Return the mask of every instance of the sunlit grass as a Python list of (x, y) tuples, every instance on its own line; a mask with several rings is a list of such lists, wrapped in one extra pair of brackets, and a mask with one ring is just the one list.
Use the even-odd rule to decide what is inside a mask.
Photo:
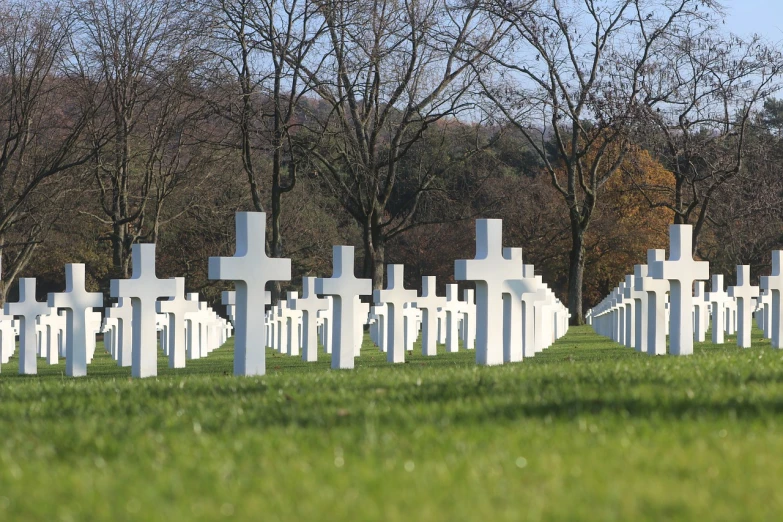
[(309, 520), (393, 521), (450, 520), (780, 520), (783, 516), (783, 495), (777, 481), (783, 472), (783, 355), (754, 333), (754, 348), (743, 350), (732, 345), (697, 345), (694, 357), (647, 357), (599, 337), (586, 327), (576, 328), (544, 353), (518, 364), (490, 368), (476, 367), (472, 351), (427, 358), (413, 354), (405, 365), (389, 365), (367, 339), (354, 371), (331, 371), (325, 354), (314, 364), (268, 352), (266, 377), (234, 378), (231, 343), (182, 370), (170, 370), (161, 355), (158, 379), (130, 380), (130, 368), (117, 368), (100, 347), (86, 379), (64, 378), (64, 364), (51, 367), (39, 359), (39, 377), (18, 377), (15, 357), (0, 373), (0, 521), (109, 520), (190, 521), (222, 519), (278, 521)]

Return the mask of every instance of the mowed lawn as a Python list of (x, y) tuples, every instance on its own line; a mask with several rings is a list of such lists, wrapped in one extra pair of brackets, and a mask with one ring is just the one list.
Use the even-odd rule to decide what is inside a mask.
[(355, 371), (331, 371), (325, 354), (314, 364), (268, 352), (266, 377), (233, 378), (231, 343), (182, 370), (171, 371), (161, 355), (158, 379), (130, 380), (130, 368), (120, 369), (99, 348), (88, 378), (64, 378), (64, 364), (50, 367), (39, 359), (39, 377), (18, 377), (15, 357), (0, 372), (0, 521), (192, 521), (229, 519), (275, 521), (315, 520), (452, 521), (589, 520), (593, 521), (686, 520), (783, 520), (783, 352), (775, 351), (754, 332), (754, 348), (742, 350), (730, 344), (698, 346), (692, 358), (648, 357), (600, 338), (581, 326), (540, 355), (518, 364), (488, 368), (475, 366), (472, 351), (427, 358), (414, 354), (406, 364), (388, 365), (367, 338)]

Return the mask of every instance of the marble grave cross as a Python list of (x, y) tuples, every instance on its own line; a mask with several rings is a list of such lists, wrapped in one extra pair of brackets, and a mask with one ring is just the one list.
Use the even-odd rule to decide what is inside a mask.
[[(641, 290), (647, 293), (647, 307), (648, 315), (644, 320), (647, 324), (647, 354), (652, 355), (666, 355), (666, 339), (667, 335), (666, 318), (666, 295), (670, 288), (669, 280), (650, 277), (641, 277), (636, 279), (637, 290)], [(665, 251), (649, 249), (647, 258), (648, 262), (648, 274), (652, 263), (663, 262), (665, 258)]]
[(133, 314), (133, 308), (129, 298), (119, 298), (117, 303), (106, 309), (106, 316), (118, 320), (117, 330), (116, 343), (114, 350), (115, 359), (119, 367), (129, 367), (132, 363), (132, 354), (133, 332), (132, 326)]
[(66, 357), (66, 375), (73, 377), (87, 376), (87, 364), (91, 354), (88, 353), (89, 335), (94, 341), (94, 334), (88, 322), (88, 313), (94, 308), (101, 308), (103, 304), (103, 294), (98, 292), (86, 292), (85, 287), (85, 264), (66, 264), (65, 268), (66, 288), (63, 293), (50, 293), (48, 297), (49, 307), (66, 309), (66, 337), (65, 341)]
[(168, 326), (167, 330), (169, 363), (169, 368), (184, 368), (186, 364), (186, 343), (185, 318), (186, 314), (198, 312), (198, 303), (187, 299), (185, 292), (185, 277), (180, 277), (173, 278), (175, 289), (174, 296), (156, 303), (158, 314), (168, 314)]
[(416, 299), (417, 306), (422, 312), (422, 353), (426, 356), (433, 356), (437, 355), (437, 331), (438, 315), (437, 310), (445, 305), (445, 298), (436, 294), (436, 276), (422, 276), (422, 289), (421, 296)]
[(503, 363), (503, 302), (502, 297), (507, 274), (516, 272), (518, 265), (517, 261), (507, 259), (503, 256), (502, 235), (502, 219), (478, 219), (476, 223), (476, 257), (471, 260), (455, 260), (455, 280), (476, 282), (476, 362), (481, 365), (498, 365)]
[(236, 299), (234, 323), (235, 337), (234, 375), (265, 375), (265, 364), (266, 328), (263, 320), (266, 302), (265, 285), (271, 281), (286, 281), (291, 279), (291, 260), (286, 258), (269, 258), (265, 250), (265, 237), (266, 215), (261, 212), (239, 212), (236, 216), (236, 254), (232, 257), (210, 257), (209, 262), (209, 279), (230, 280), (235, 282)]
[(706, 300), (712, 304), (712, 331), (711, 336), (713, 344), (724, 344), (724, 339), (725, 328), (724, 324), (726, 305), (730, 299), (728, 294), (724, 289), (724, 282), (723, 275), (716, 274), (712, 276), (711, 287), (711, 292), (706, 294)]
[(387, 338), (387, 362), (394, 363), (404, 363), (406, 350), (404, 332), (404, 317), (403, 308), (405, 304), (415, 301), (417, 297), (416, 290), (404, 289), (404, 264), (388, 264), (387, 269), (387, 285), (386, 289), (374, 291), (374, 299), (377, 306), (384, 302), (387, 306), (386, 334)]
[(153, 377), (157, 375), (157, 316), (156, 303), (159, 298), (174, 297), (176, 289), (175, 282), (171, 279), (157, 279), (155, 272), (155, 244), (133, 244), (132, 249), (132, 276), (128, 279), (111, 279), (110, 293), (113, 298), (130, 298), (133, 311), (132, 324), (132, 377), (137, 378)]
[(304, 277), (302, 297), (289, 302), (289, 307), (295, 310), (302, 312), (303, 332), (303, 351), (302, 356), (304, 361), (311, 362), (317, 361), (318, 357), (317, 326), (317, 318), (318, 312), (328, 310), (328, 300), (324, 298), (319, 298), (315, 291), (315, 284), (316, 278), (312, 277)]
[(354, 324), (356, 320), (357, 296), (372, 294), (372, 281), (368, 279), (360, 279), (355, 277), (354, 270), (354, 246), (333, 246), (333, 273), (331, 278), (316, 278), (316, 293), (325, 296), (332, 296), (332, 357), (331, 368), (336, 369), (352, 369), (354, 365), (354, 354), (357, 330)]
[(705, 261), (695, 261), (692, 256), (692, 225), (670, 225), (669, 229), (670, 239), (669, 260), (655, 261), (649, 265), (651, 275), (656, 279), (664, 279), (669, 281), (670, 287), (670, 351), (672, 355), (691, 355), (693, 351), (694, 328), (692, 311), (693, 307), (693, 285), (695, 281), (709, 279), (709, 263)]
[(750, 269), (749, 265), (737, 265), (737, 285), (729, 287), (728, 294), (736, 300), (737, 304), (737, 318), (738, 322), (737, 335), (737, 345), (742, 348), (747, 348), (751, 347), (751, 335), (753, 306), (752, 299), (759, 297), (759, 287), (750, 285)]
[(38, 302), (35, 297), (36, 289), (36, 278), (19, 278), (19, 301), (15, 303), (5, 303), (5, 314), (20, 317), (19, 342), (20, 347), (19, 364), (19, 374), (33, 375), (37, 374), (37, 367), (36, 352), (37, 348), (36, 319), (41, 315), (49, 313), (49, 305), (45, 302)]

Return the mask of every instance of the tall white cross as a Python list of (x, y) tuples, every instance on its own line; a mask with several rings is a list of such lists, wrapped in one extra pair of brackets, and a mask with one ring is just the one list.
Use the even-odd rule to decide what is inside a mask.
[(156, 327), (157, 319), (156, 302), (158, 298), (173, 297), (176, 290), (174, 281), (169, 279), (158, 279), (155, 274), (155, 244), (133, 244), (132, 249), (132, 277), (124, 280), (111, 279), (110, 293), (113, 298), (130, 297), (133, 310), (132, 326), (133, 330), (132, 349), (132, 376), (136, 378), (157, 376), (157, 332)]
[(37, 350), (36, 321), (38, 316), (47, 314), (49, 310), (47, 303), (36, 301), (36, 278), (19, 278), (19, 301), (15, 303), (5, 303), (5, 314), (20, 317), (20, 350), (19, 373), (26, 375), (37, 375), (36, 348)]
[(437, 309), (445, 305), (445, 298), (436, 294), (436, 276), (424, 276), (422, 279), (422, 289), (421, 296), (417, 298), (416, 302), (417, 306), (422, 312), (422, 351), (424, 356), (433, 356), (437, 355)]
[(737, 345), (742, 348), (747, 348), (751, 347), (752, 313), (753, 309), (752, 299), (759, 297), (759, 287), (750, 285), (750, 269), (749, 265), (737, 265), (737, 285), (729, 287), (729, 296), (735, 298), (737, 302), (738, 327), (737, 332)]
[(185, 294), (185, 277), (174, 277), (174, 296), (156, 303), (158, 314), (168, 314), (168, 328), (167, 326), (169, 364), (169, 368), (184, 368), (186, 364), (186, 347), (185, 314), (198, 312), (198, 303), (188, 300)]
[(724, 289), (724, 282), (723, 275), (716, 274), (712, 276), (711, 287), (711, 292), (707, 293), (706, 300), (712, 304), (712, 331), (711, 335), (713, 344), (724, 344), (725, 325), (724, 325), (726, 305), (729, 300), (729, 296)]
[(404, 264), (388, 264), (387, 269), (387, 285), (386, 289), (374, 291), (374, 300), (376, 305), (386, 303), (388, 316), (386, 334), (388, 339), (387, 348), (387, 362), (394, 363), (404, 363), (406, 350), (404, 334), (404, 317), (403, 308), (405, 304), (417, 300), (416, 290), (404, 289)]
[(331, 368), (336, 369), (352, 369), (354, 365), (354, 348), (357, 342), (355, 325), (356, 317), (356, 297), (372, 294), (372, 281), (368, 279), (357, 279), (354, 274), (354, 248), (350, 246), (333, 246), (333, 273), (331, 278), (316, 278), (316, 293), (325, 296), (329, 295), (333, 297), (332, 326), (332, 359)]
[(707, 280), (709, 276), (709, 263), (705, 261), (695, 261), (692, 256), (692, 225), (669, 225), (670, 240), (669, 259), (665, 261), (656, 261), (649, 265), (652, 276), (657, 279), (667, 279), (670, 284), (670, 351), (672, 355), (691, 355), (693, 351), (693, 317), (692, 313), (693, 299), (693, 282), (700, 280)]
[[(652, 355), (665, 355), (667, 331), (666, 320), (666, 294), (670, 289), (669, 281), (665, 279), (657, 279), (653, 277), (643, 277), (637, 280), (637, 289), (645, 291), (648, 297), (648, 315), (646, 319), (648, 336), (647, 345), (647, 354)], [(651, 250), (650, 249), (647, 258), (648, 264), (648, 274), (653, 263), (665, 262), (665, 250)]]
[(266, 331), (263, 319), (266, 301), (265, 285), (271, 281), (286, 281), (291, 279), (291, 260), (286, 258), (271, 258), (266, 255), (265, 246), (265, 213), (251, 212), (241, 212), (236, 214), (236, 254), (232, 257), (210, 257), (209, 262), (209, 279), (234, 280), (236, 292), (234, 375), (263, 375), (265, 371), (265, 359)]
[(87, 376), (88, 350), (88, 338), (91, 334), (94, 341), (94, 334), (87, 324), (87, 313), (93, 309), (103, 307), (103, 294), (96, 292), (89, 293), (85, 289), (85, 264), (67, 264), (65, 267), (66, 287), (65, 291), (61, 293), (50, 293), (48, 297), (49, 307), (66, 309), (66, 375), (73, 377)]
[(783, 292), (783, 250), (777, 250), (772, 252), (772, 268), (770, 276), (762, 277), (762, 286), (772, 294), (771, 325), (771, 343), (774, 348), (783, 348), (783, 306), (781, 306), (781, 292)]
[(476, 255), (474, 260), (455, 260), (455, 279), (463, 281), (476, 281), (476, 317), (477, 321), (476, 356), (477, 363), (483, 365), (497, 365), (503, 363), (503, 303), (502, 296), (508, 273), (515, 273), (518, 268), (516, 261), (507, 259), (503, 256), (502, 235), (502, 219), (481, 219), (476, 221)]
[(318, 297), (315, 291), (315, 284), (316, 278), (312, 277), (303, 277), (303, 290), (302, 297), (293, 301), (289, 301), (289, 308), (303, 312), (303, 360), (310, 362), (315, 362), (318, 358), (317, 325), (317, 316), (319, 311), (326, 311), (328, 307), (328, 303), (327, 299)]

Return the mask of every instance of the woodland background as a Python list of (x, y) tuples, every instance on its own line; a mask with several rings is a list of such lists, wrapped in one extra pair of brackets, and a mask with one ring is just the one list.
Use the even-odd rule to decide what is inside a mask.
[(74, 0), (0, 2), (0, 300), (15, 299), (17, 277), (38, 277), (40, 294), (63, 289), (63, 263), (86, 262), (89, 285), (108, 294), (109, 279), (129, 276), (132, 243), (157, 242), (158, 277), (185, 276), (188, 288), (215, 304), (226, 284), (207, 280), (207, 258), (234, 254), (234, 212), (266, 211), (268, 254), (293, 259), (293, 279), (271, 288), (275, 297), (296, 288), (302, 276), (331, 274), (331, 245), (357, 245), (357, 271), (381, 287), (386, 263), (405, 263), (407, 287), (419, 288), (422, 275), (437, 275), (441, 286), (453, 281), (453, 260), (475, 256), (474, 218), (503, 218), (505, 246), (522, 246), (524, 257), (568, 305), (575, 322), (654, 248), (667, 248), (669, 223), (691, 223), (695, 228), (694, 254), (732, 281), (736, 264), (750, 264), (755, 278), (769, 271), (770, 250), (783, 247), (783, 103), (776, 98), (783, 59), (777, 46), (758, 37), (743, 39), (723, 31), (721, 5), (711, 0), (536, 0), (520, 1), (428, 0)]

